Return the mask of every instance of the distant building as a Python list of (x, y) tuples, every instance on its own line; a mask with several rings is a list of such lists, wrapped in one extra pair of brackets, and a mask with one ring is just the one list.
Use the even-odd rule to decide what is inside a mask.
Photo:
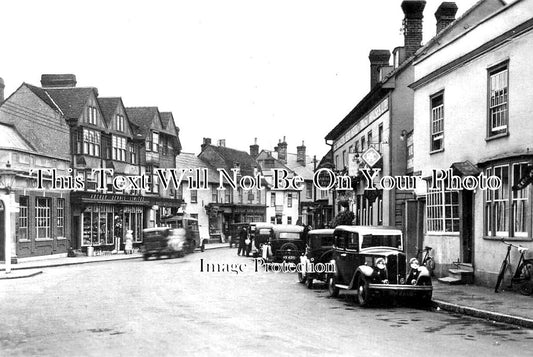
[[(224, 239), (228, 236), (231, 223), (265, 221), (267, 196), (267, 189), (260, 190), (256, 189), (247, 190), (243, 189), (238, 185), (237, 189), (227, 188), (228, 192), (221, 193), (217, 193), (217, 202), (213, 200), (204, 207), (209, 216), (210, 236), (215, 239)], [(204, 138), (200, 154), (197, 156), (211, 167), (217, 169), (224, 169), (228, 174), (232, 173), (232, 169), (236, 170), (238, 180), (245, 176), (253, 177), (260, 172), (260, 168), (255, 159), (246, 152), (233, 149), (225, 146), (225, 140), (219, 140), (218, 145), (211, 145), (211, 138)], [(262, 186), (266, 187), (266, 182), (262, 182)], [(225, 185), (228, 180), (224, 180)], [(213, 199), (215, 194), (213, 191)]]

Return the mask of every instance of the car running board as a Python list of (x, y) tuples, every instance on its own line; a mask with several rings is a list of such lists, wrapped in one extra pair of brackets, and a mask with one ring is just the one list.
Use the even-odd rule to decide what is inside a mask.
[(339, 294), (348, 295), (357, 295), (358, 293), (359, 292), (355, 289), (349, 289), (351, 288), (347, 285), (335, 284), (335, 287), (339, 288)]

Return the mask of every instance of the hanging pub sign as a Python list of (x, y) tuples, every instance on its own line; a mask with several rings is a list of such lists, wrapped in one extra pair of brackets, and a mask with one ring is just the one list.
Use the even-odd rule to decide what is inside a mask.
[(520, 179), (518, 183), (512, 187), (513, 192), (514, 191), (518, 191), (523, 189), (533, 182), (533, 166), (529, 164), (525, 170), (524, 174)]
[(366, 164), (372, 168), (373, 167), (378, 163), (381, 158), (381, 154), (373, 147), (369, 147), (362, 155), (362, 158)]

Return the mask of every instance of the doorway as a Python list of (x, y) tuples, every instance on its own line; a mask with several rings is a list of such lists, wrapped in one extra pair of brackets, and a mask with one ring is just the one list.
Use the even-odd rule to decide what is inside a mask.
[(461, 254), (461, 262), (470, 264), (473, 263), (473, 246), (474, 228), (473, 223), (474, 211), (473, 213), (474, 205), (473, 203), (474, 199), (474, 194), (472, 190), (463, 190), (461, 196), (462, 200), (461, 205), (462, 210), (461, 215), (462, 219), (460, 224)]

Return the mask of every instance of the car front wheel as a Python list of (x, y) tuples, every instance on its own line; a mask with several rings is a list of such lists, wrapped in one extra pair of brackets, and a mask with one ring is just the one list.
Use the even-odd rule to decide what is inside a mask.
[(335, 286), (336, 282), (336, 280), (334, 276), (333, 275), (328, 278), (328, 288), (329, 296), (332, 297), (337, 297), (339, 293), (339, 288), (338, 288)]
[(299, 283), (303, 283), (302, 284), (306, 282), (306, 278), (303, 274), (302, 272), (298, 272), (298, 279)]
[(357, 293), (358, 301), (360, 306), (368, 306), (370, 301), (370, 299), (369, 288), (367, 278), (361, 275), (358, 279), (358, 295)]
[(307, 277), (305, 284), (308, 289), (312, 289), (313, 287), (313, 280), (315, 279)]

